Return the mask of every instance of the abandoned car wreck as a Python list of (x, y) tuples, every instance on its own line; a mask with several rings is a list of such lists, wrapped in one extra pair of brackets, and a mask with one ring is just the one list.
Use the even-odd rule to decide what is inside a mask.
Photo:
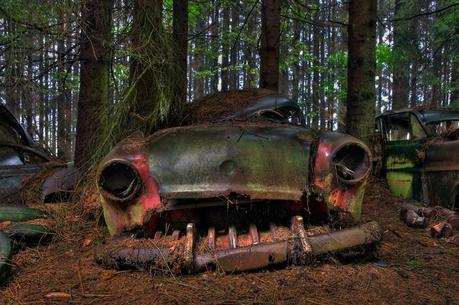
[(75, 186), (79, 177), (78, 171), (59, 160), (53, 157), (43, 148), (36, 144), (32, 138), (9, 110), (4, 105), (0, 104), (0, 193), (1, 205), (23, 205), (24, 203), (21, 197), (28, 180), (35, 175), (43, 175), (40, 192), (40, 201), (49, 202), (62, 199), (68, 196)]
[[(250, 270), (281, 263), (305, 264), (310, 257), (372, 245), (381, 239), (381, 231), (376, 221), (352, 227), (359, 220), (366, 181), (371, 169), (371, 154), (366, 145), (358, 139), (339, 133), (317, 133), (305, 127), (305, 120), (298, 105), (282, 95), (270, 93), (242, 100), (234, 93), (216, 97), (222, 107), (212, 110), (206, 109), (206, 99), (192, 103), (189, 118), (190, 125), (162, 130), (149, 137), (133, 136), (119, 143), (100, 164), (97, 179), (105, 221), (112, 237), (98, 254), (98, 261), (109, 267), (169, 270), (193, 272), (209, 268), (217, 268), (228, 272)], [(327, 224), (338, 230), (329, 230), (330, 226), (316, 226)]]
[(459, 210), (459, 148), (459, 112), (445, 109), (441, 110), (419, 109), (393, 111), (385, 113), (377, 117), (376, 124), (382, 146), (382, 174), (386, 177), (389, 187), (394, 194), (419, 201), (434, 206), (441, 206), (448, 209)]

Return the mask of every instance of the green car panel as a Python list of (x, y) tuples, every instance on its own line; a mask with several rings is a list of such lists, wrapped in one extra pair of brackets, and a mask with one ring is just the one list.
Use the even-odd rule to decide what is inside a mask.
[[(414, 109), (416, 110), (403, 110), (384, 113), (377, 118), (378, 127), (382, 131), (383, 147), (383, 168), (389, 187), (394, 194), (424, 202), (433, 206), (438, 205), (459, 210), (459, 142), (456, 129), (459, 123), (459, 113), (451, 110), (434, 111), (430, 110)], [(412, 139), (391, 139), (392, 123), (406, 116), (412, 118), (405, 121), (407, 138), (416, 134)], [(395, 130), (400, 131), (400, 126), (396, 126)], [(445, 126), (450, 128), (438, 131)]]

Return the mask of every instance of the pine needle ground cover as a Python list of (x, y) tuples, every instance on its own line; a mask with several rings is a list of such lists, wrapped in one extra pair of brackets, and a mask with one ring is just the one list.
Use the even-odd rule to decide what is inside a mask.
[(24, 250), (13, 257), (13, 277), (0, 291), (0, 304), (204, 304), (458, 304), (457, 292), (459, 288), (459, 252), (457, 246), (444, 240), (432, 239), (426, 231), (407, 227), (400, 220), (398, 215), (399, 205), (408, 201), (392, 195), (382, 180), (372, 179), (364, 200), (363, 221), (375, 219), (383, 226), (384, 234), (379, 250), (379, 257), (376, 261), (341, 263), (332, 258), (327, 262), (305, 267), (292, 267), (284, 269), (271, 269), (248, 273), (225, 275), (211, 272), (187, 276), (152, 276), (147, 272), (106, 270), (95, 264), (94, 257), (97, 247), (109, 235), (102, 222), (95, 188), (87, 188), (78, 202), (63, 204), (52, 212), (57, 223), (54, 239), (50, 244)]

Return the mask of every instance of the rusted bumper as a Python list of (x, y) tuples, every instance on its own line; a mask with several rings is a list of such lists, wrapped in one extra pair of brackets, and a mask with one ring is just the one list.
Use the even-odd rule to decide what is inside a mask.
[(119, 269), (132, 268), (145, 270), (169, 272), (196, 272), (208, 269), (217, 269), (227, 272), (236, 272), (257, 269), (282, 263), (303, 264), (310, 262), (311, 258), (330, 253), (335, 253), (376, 244), (381, 238), (382, 234), (380, 226), (375, 222), (370, 222), (359, 226), (333, 232), (309, 236), (303, 225), (303, 220), (299, 215), (293, 218), (291, 228), (277, 227), (273, 224), (268, 232), (258, 232), (254, 226), (250, 227), (247, 234), (238, 235), (234, 228), (230, 228), (227, 235), (216, 237), (215, 232), (211, 227), (206, 237), (201, 238), (197, 237), (195, 225), (192, 223), (188, 224), (186, 235), (180, 237), (178, 231), (169, 236), (157, 236), (153, 239), (120, 239), (112, 240), (102, 249), (97, 254), (97, 261), (107, 267)]

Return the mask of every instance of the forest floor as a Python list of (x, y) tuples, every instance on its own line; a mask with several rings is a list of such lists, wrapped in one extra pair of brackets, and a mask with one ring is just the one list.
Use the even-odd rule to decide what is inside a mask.
[[(279, 268), (247, 273), (226, 275), (209, 272), (196, 275), (178, 276), (152, 276), (146, 272), (106, 270), (95, 264), (93, 256), (97, 244), (107, 236), (106, 228), (98, 225), (93, 213), (69, 204), (60, 209), (58, 230), (52, 244), (27, 249), (16, 254), (13, 260), (14, 272), (10, 281), (0, 291), (0, 304), (221, 304), (459, 304), (459, 247), (444, 240), (432, 239), (426, 230), (407, 227), (399, 219), (399, 205), (406, 201), (390, 194), (383, 181), (373, 178), (369, 186), (364, 200), (363, 221), (375, 219), (381, 224), (384, 230), (383, 240), (379, 249), (379, 259), (375, 261), (346, 263), (334, 262), (318, 263), (312, 266)], [(86, 196), (86, 201), (97, 202), (96, 196)]]

